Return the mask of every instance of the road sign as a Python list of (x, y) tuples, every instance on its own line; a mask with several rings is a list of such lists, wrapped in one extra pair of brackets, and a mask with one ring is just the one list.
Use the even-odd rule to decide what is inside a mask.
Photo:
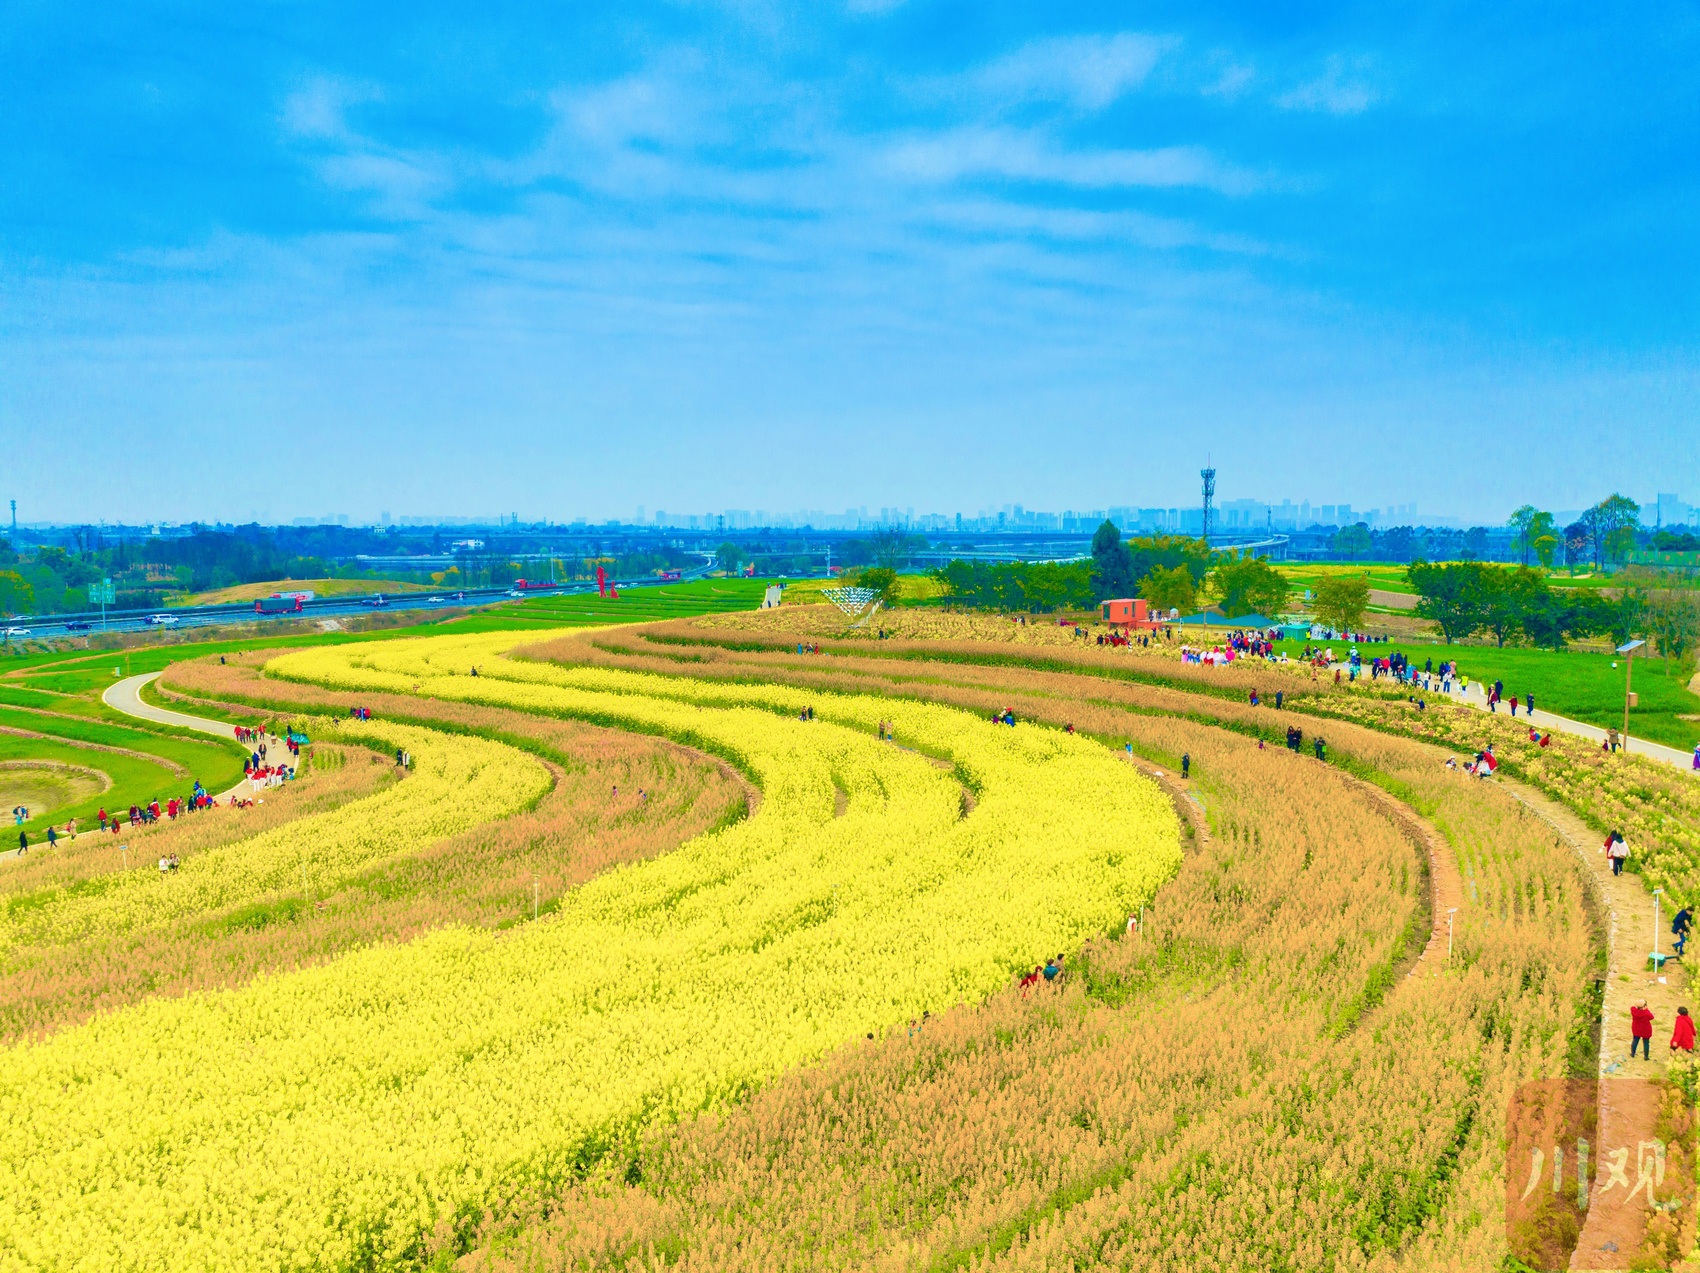
[(106, 626), (105, 610), (107, 606), (114, 604), (115, 600), (115, 591), (113, 583), (110, 577), (105, 577), (99, 583), (91, 585), (89, 593), (91, 601), (101, 606), (102, 612), (102, 629)]

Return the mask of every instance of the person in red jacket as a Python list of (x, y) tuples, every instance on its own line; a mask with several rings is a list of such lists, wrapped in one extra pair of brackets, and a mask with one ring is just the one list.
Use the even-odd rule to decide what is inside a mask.
[(1695, 1045), (1695, 1024), (1686, 1007), (1679, 1007), (1670, 1044), (1672, 1052), (1679, 1049), (1692, 1053)]
[(1630, 1009), (1632, 1028), (1631, 1060), (1634, 1057), (1638, 1046), (1642, 1048), (1644, 1058), (1650, 1060), (1650, 1041), (1652, 1034), (1653, 1014), (1644, 1001)]

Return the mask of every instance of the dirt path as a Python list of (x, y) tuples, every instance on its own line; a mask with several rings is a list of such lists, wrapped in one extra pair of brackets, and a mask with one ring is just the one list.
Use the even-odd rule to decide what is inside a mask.
[[(1614, 876), (1595, 834), (1572, 810), (1527, 786), (1501, 778), (1499, 784), (1545, 822), (1576, 852), (1607, 927), (1607, 960), (1599, 1056), (1597, 1144), (1603, 1152), (1615, 1146), (1634, 1145), (1649, 1135), (1657, 1112), (1657, 1088), (1646, 1082), (1618, 1082), (1625, 1079), (1656, 1080), (1664, 1075), (1670, 1054), (1669, 1041), (1677, 1006), (1688, 1006), (1689, 976), (1679, 960), (1665, 963), (1662, 973), (1648, 971), (1655, 937), (1655, 901), (1637, 874)], [(1591, 1206), (1570, 1265), (1574, 1269), (1622, 1269), (1641, 1247), (1647, 1213), (1637, 1206)], [(1651, 1057), (1629, 1059), (1630, 1007), (1644, 1002), (1655, 1013)], [(1659, 908), (1657, 942), (1660, 952), (1670, 952), (1669, 909)]]
[[(1600, 1054), (1600, 1076), (1655, 1078), (1664, 1073), (1672, 1024), (1678, 1005), (1697, 1009), (1689, 1000), (1689, 975), (1680, 960), (1669, 961), (1659, 975), (1647, 970), (1655, 938), (1654, 899), (1637, 874), (1612, 875), (1600, 838), (1572, 810), (1523, 784), (1500, 778), (1497, 782), (1555, 830), (1577, 854), (1601, 904), (1607, 928), (1608, 961)], [(1630, 1037), (1629, 1008), (1644, 999), (1655, 1014), (1653, 1060), (1627, 1058)], [(1657, 940), (1660, 953), (1671, 953), (1670, 921), (1673, 913), (1660, 901)]]

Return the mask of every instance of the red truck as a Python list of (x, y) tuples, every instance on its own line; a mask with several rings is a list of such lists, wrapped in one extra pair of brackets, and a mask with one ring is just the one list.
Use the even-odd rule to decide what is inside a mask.
[(514, 581), (512, 585), (513, 590), (521, 592), (549, 590), (558, 587), (556, 583), (543, 581), (529, 581), (523, 578), (519, 578)]
[(261, 615), (274, 615), (288, 613), (300, 613), (303, 609), (303, 601), (301, 597), (280, 595), (257, 599), (254, 612)]

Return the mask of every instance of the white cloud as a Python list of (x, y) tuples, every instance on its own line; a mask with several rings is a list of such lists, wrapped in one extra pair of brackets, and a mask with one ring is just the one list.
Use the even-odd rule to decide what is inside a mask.
[(1104, 108), (1144, 81), (1164, 52), (1178, 42), (1171, 38), (1123, 32), (1112, 36), (1080, 36), (1037, 40), (982, 68), (972, 78), (983, 91), (1008, 100), (1066, 100), (1081, 110), (1096, 111)]
[(1206, 96), (1220, 96), (1231, 100), (1239, 96), (1256, 79), (1256, 72), (1252, 67), (1233, 63), (1225, 68), (1217, 79), (1202, 90)]
[(1060, 150), (1043, 133), (1006, 129), (965, 128), (904, 140), (886, 152), (887, 167), (900, 174), (921, 181), (948, 182), (967, 177), (984, 176), (1094, 188), (1139, 187), (1203, 187), (1231, 194), (1245, 194), (1263, 184), (1254, 174), (1223, 164), (1203, 148), (1184, 146), (1139, 150)]
[(972, 233), (981, 233), (1001, 237), (1022, 235), (1073, 243), (1100, 244), (1128, 243), (1162, 249), (1201, 247), (1220, 252), (1251, 255), (1269, 255), (1269, 246), (1247, 236), (1215, 233), (1187, 221), (1128, 211), (1106, 212), (1060, 207), (1043, 207), (996, 200), (955, 200), (925, 205), (915, 219)]
[(282, 123), (289, 132), (298, 136), (332, 139), (346, 139), (350, 133), (345, 117), (347, 108), (367, 101), (377, 100), (382, 94), (373, 86), (328, 76), (318, 76), (312, 78), (285, 99), (282, 111)]
[(1380, 98), (1370, 81), (1371, 59), (1363, 57), (1350, 59), (1336, 55), (1329, 58), (1324, 72), (1320, 77), (1304, 83), (1277, 99), (1279, 105), (1287, 109), (1314, 110), (1339, 115), (1363, 113)]

